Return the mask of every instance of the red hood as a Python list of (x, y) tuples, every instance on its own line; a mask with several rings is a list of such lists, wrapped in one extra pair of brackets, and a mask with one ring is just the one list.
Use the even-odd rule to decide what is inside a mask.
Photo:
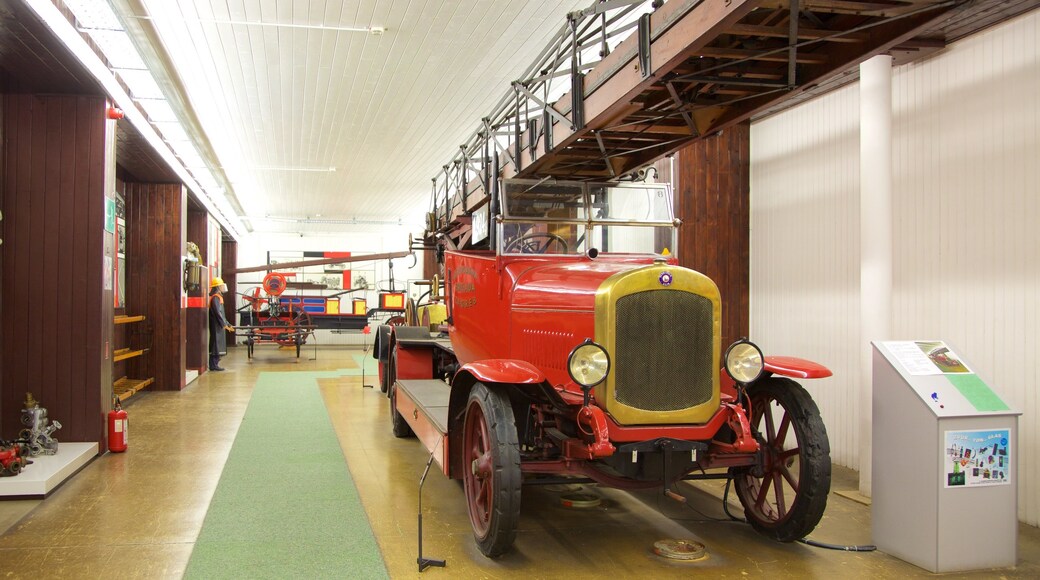
[(506, 264), (505, 270), (513, 285), (513, 307), (577, 311), (594, 311), (596, 292), (603, 281), (613, 274), (653, 263), (651, 257), (621, 257), (613, 256), (594, 260), (583, 257), (562, 262), (557, 256), (551, 262), (521, 258)]

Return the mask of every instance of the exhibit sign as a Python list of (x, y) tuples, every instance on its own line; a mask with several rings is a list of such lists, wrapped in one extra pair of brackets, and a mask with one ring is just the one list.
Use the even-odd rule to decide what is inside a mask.
[(985, 429), (981, 430), (944, 430), (945, 445), (942, 459), (944, 488), (1002, 485), (1010, 485), (1012, 478), (1012, 452), (1009, 429)]
[(937, 411), (944, 410), (939, 414), (960, 415), (969, 412), (998, 412), (1010, 410), (1008, 406), (972, 369), (946, 342), (939, 340), (918, 340), (914, 341), (886, 341), (881, 343), (891, 357), (892, 362), (899, 366), (925, 402), (933, 406)]
[(972, 372), (952, 350), (942, 341), (887, 341), (885, 345), (901, 365), (912, 375), (924, 375), (970, 373)]

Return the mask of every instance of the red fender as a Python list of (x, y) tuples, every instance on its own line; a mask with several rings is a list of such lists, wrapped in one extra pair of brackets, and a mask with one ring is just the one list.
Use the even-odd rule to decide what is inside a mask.
[(832, 376), (832, 371), (826, 367), (822, 365), (809, 360), (795, 357), (781, 356), (766, 356), (764, 362), (764, 371), (773, 374), (795, 378), (808, 379), (826, 378)]
[(466, 364), (461, 367), (457, 374), (467, 372), (480, 382), (487, 383), (538, 384), (545, 381), (544, 375), (533, 365), (525, 361), (509, 359), (489, 359)]

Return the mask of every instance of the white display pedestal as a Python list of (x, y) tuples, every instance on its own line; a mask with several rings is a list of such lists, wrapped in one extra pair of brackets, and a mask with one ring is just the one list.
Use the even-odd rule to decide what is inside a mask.
[(974, 372), (974, 368), (942, 341), (889, 341), (873, 343), (872, 537), (879, 550), (935, 573), (1016, 566), (1017, 552), (1017, 483), (1018, 473), (1017, 422), (1019, 413), (1009, 408)]
[(17, 476), (0, 477), (0, 497), (44, 497), (75, 473), (97, 455), (98, 443), (59, 442), (57, 454), (53, 455), (45, 455), (29, 458), (33, 463), (25, 466), (24, 470)]

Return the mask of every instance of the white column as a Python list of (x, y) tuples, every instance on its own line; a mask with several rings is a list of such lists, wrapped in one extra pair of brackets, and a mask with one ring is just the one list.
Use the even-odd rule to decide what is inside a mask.
[(870, 341), (890, 338), (892, 278), (892, 209), (891, 82), (892, 58), (886, 55), (878, 55), (860, 65), (860, 210), (861, 272), (860, 287), (861, 359), (862, 363), (859, 404), (859, 435), (860, 493), (869, 497), (871, 493), (872, 429), (872, 355)]

